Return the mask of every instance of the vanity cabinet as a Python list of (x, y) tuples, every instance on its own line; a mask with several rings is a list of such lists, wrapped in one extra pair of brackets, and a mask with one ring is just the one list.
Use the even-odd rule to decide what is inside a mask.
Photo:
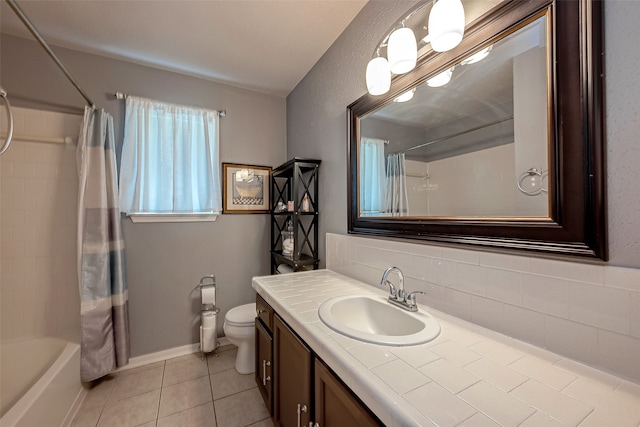
[(311, 419), (311, 384), (312, 352), (289, 328), (276, 313), (274, 317), (274, 400), (273, 422), (276, 426), (293, 427), (308, 426)]
[[(256, 317), (256, 379), (275, 426), (290, 427), (310, 426), (314, 427), (371, 426), (378, 426), (382, 425), (346, 386), (331, 371), (277, 314), (272, 311), (273, 315), (272, 329), (267, 331), (262, 320)], [(258, 294), (257, 299), (266, 304)], [(268, 359), (268, 354), (272, 354), (272, 359)]]
[(317, 269), (319, 265), (318, 244), (319, 186), (319, 170), (320, 160), (294, 158), (272, 170), (271, 185), (271, 273), (275, 274), (279, 265), (283, 264), (289, 266), (295, 271), (306, 269)]
[(273, 338), (272, 334), (273, 324), (273, 309), (257, 294), (256, 301), (255, 340), (255, 379), (268, 411), (270, 415), (273, 415)]

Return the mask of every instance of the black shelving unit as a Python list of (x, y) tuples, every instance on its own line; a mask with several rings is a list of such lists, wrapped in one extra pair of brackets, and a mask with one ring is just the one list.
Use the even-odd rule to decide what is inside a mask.
[[(309, 269), (317, 269), (319, 264), (318, 243), (318, 225), (319, 203), (318, 198), (319, 170), (320, 160), (303, 159), (295, 157), (272, 171), (271, 192), (271, 273), (275, 274), (279, 264), (290, 265), (294, 271)], [(293, 236), (294, 246), (292, 255), (283, 255), (282, 247), (283, 243), (283, 232), (287, 230), (287, 225), (290, 220), (293, 227)], [(303, 211), (303, 201), (306, 194), (309, 204), (309, 212)], [(280, 201), (285, 208), (285, 211), (276, 211)], [(289, 201), (293, 202), (293, 210), (287, 210)]]

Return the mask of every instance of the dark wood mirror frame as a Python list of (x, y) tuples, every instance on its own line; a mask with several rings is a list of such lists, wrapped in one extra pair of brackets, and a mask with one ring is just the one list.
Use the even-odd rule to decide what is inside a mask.
[[(571, 255), (607, 259), (605, 176), (605, 151), (602, 16), (604, 2), (591, 0), (513, 0), (503, 3), (467, 27), (465, 37), (459, 46), (448, 52), (438, 53), (431, 51), (419, 59), (417, 67), (411, 72), (394, 78), (389, 93), (383, 96), (365, 95), (348, 106), (349, 172), (348, 233), (471, 245), (476, 247), (520, 249), (547, 254)], [(471, 52), (487, 45), (526, 22), (545, 13), (549, 16), (551, 60), (549, 82), (551, 90), (550, 111), (550, 182), (555, 183), (550, 189), (550, 218), (444, 218), (360, 217), (358, 209), (358, 144), (360, 140), (359, 119), (391, 101), (400, 94), (458, 62)]]

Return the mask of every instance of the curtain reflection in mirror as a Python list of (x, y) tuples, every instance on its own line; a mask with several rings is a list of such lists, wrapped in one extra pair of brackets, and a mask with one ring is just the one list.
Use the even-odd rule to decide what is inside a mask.
[(384, 210), (384, 206), (386, 199), (386, 180), (384, 150), (385, 141), (380, 139), (368, 138), (362, 137), (360, 147), (360, 214), (363, 216), (379, 216)]
[(387, 166), (386, 170), (387, 180), (387, 187), (385, 203), (385, 210), (388, 216), (407, 216), (409, 213), (407, 194), (405, 158), (405, 153), (396, 153), (387, 156)]

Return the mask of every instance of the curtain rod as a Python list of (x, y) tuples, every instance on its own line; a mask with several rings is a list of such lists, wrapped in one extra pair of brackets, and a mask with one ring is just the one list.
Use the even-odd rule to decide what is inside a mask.
[(454, 134), (434, 140), (412, 147), (391, 154), (396, 154), (405, 153), (409, 151), (424, 147), (440, 142), (470, 133), (488, 127), (508, 121), (513, 119), (513, 115), (496, 121)]
[(14, 0), (5, 0), (6, 2), (43, 48), (58, 66), (72, 84), (92, 108), (95, 108), (95, 104), (80, 87), (76, 81), (71, 75), (61, 61), (55, 54), (28, 18)]
[[(121, 100), (125, 99), (131, 95), (121, 92), (117, 91), (114, 95), (116, 99)], [(218, 112), (217, 110), (218, 117), (222, 118), (226, 116), (226, 110), (219, 110)]]

